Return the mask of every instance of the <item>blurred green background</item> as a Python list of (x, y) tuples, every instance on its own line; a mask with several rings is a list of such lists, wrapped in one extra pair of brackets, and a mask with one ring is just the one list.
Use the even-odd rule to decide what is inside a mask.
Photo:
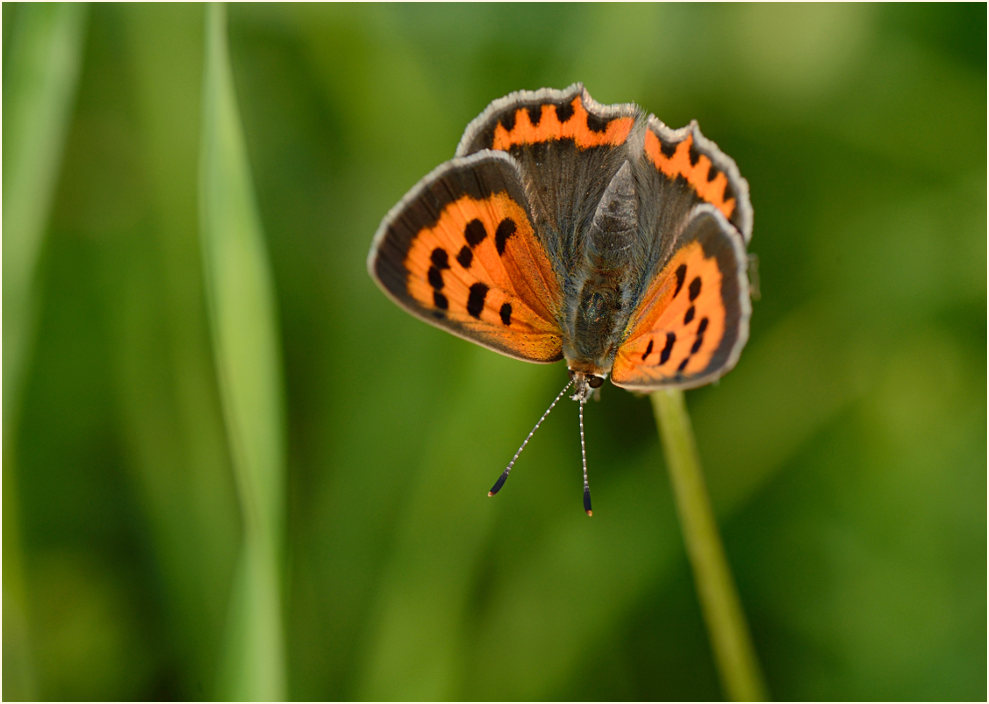
[(732, 374), (687, 396), (714, 505), (770, 692), (776, 699), (983, 699), (986, 693), (986, 5), (234, 5), (212, 15), (198, 5), (4, 6), (3, 11), (3, 697), (68, 699), (169, 699), (286, 697), (308, 699), (715, 699), (721, 697), (648, 401), (608, 385), (586, 414), (594, 519), (583, 516), (575, 407), (563, 403), (544, 425), (495, 501), (484, 494), (565, 378), (564, 366), (526, 366), (425, 326), (385, 299), (366, 274), (364, 259), (379, 220), (420, 177), (452, 155), (463, 128), (492, 100), (514, 90), (583, 82), (598, 102), (636, 101), (674, 127), (696, 118), (751, 182), (760, 286), (749, 344)]

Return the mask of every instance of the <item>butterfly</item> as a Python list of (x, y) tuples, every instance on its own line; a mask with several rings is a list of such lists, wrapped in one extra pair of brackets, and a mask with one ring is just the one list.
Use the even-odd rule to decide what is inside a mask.
[(387, 295), (413, 315), (468, 340), (519, 360), (544, 363), (566, 359), (570, 378), (523, 443), (488, 495), (497, 493), (531, 436), (571, 385), (579, 408), (585, 511), (591, 515), (582, 406), (608, 377), (618, 387), (643, 392), (669, 387), (692, 388), (713, 381), (733, 368), (747, 339), (751, 311), (746, 248), (751, 236), (752, 216), (748, 185), (732, 160), (702, 134), (696, 122), (675, 130), (634, 104), (599, 105), (579, 82), (563, 90), (518, 91), (494, 101), (467, 127), (454, 156), (422, 179), (384, 218), (374, 238), (367, 262), (370, 274)]

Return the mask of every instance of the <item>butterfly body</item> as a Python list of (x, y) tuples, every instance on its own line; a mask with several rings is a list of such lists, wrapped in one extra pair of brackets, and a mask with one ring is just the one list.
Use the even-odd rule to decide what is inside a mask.
[(578, 84), (563, 90), (522, 91), (493, 102), (466, 130), (454, 158), (429, 174), (386, 216), (375, 238), (368, 260), (371, 275), (391, 298), (425, 321), (510, 356), (539, 363), (565, 359), (576, 386), (574, 398), (583, 402), (609, 375), (615, 384), (634, 390), (696, 386), (717, 378), (733, 366), (747, 337), (749, 312), (746, 245), (752, 228), (747, 185), (732, 161), (701, 135), (696, 124), (674, 131), (633, 104), (600, 105)]

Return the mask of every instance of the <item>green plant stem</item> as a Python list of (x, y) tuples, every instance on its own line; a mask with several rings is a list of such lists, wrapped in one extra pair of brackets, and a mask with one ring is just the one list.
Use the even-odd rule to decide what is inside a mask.
[(728, 699), (736, 701), (755, 701), (765, 699), (765, 692), (756, 658), (732, 575), (726, 559), (703, 478), (698, 454), (682, 390), (661, 390), (650, 394), (669, 470), (686, 546), (717, 667)]

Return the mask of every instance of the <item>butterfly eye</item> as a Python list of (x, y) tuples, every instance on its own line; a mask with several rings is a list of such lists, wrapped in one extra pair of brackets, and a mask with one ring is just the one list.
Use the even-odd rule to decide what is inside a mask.
[(596, 389), (602, 386), (605, 378), (591, 375), (587, 377), (587, 383), (590, 388)]

